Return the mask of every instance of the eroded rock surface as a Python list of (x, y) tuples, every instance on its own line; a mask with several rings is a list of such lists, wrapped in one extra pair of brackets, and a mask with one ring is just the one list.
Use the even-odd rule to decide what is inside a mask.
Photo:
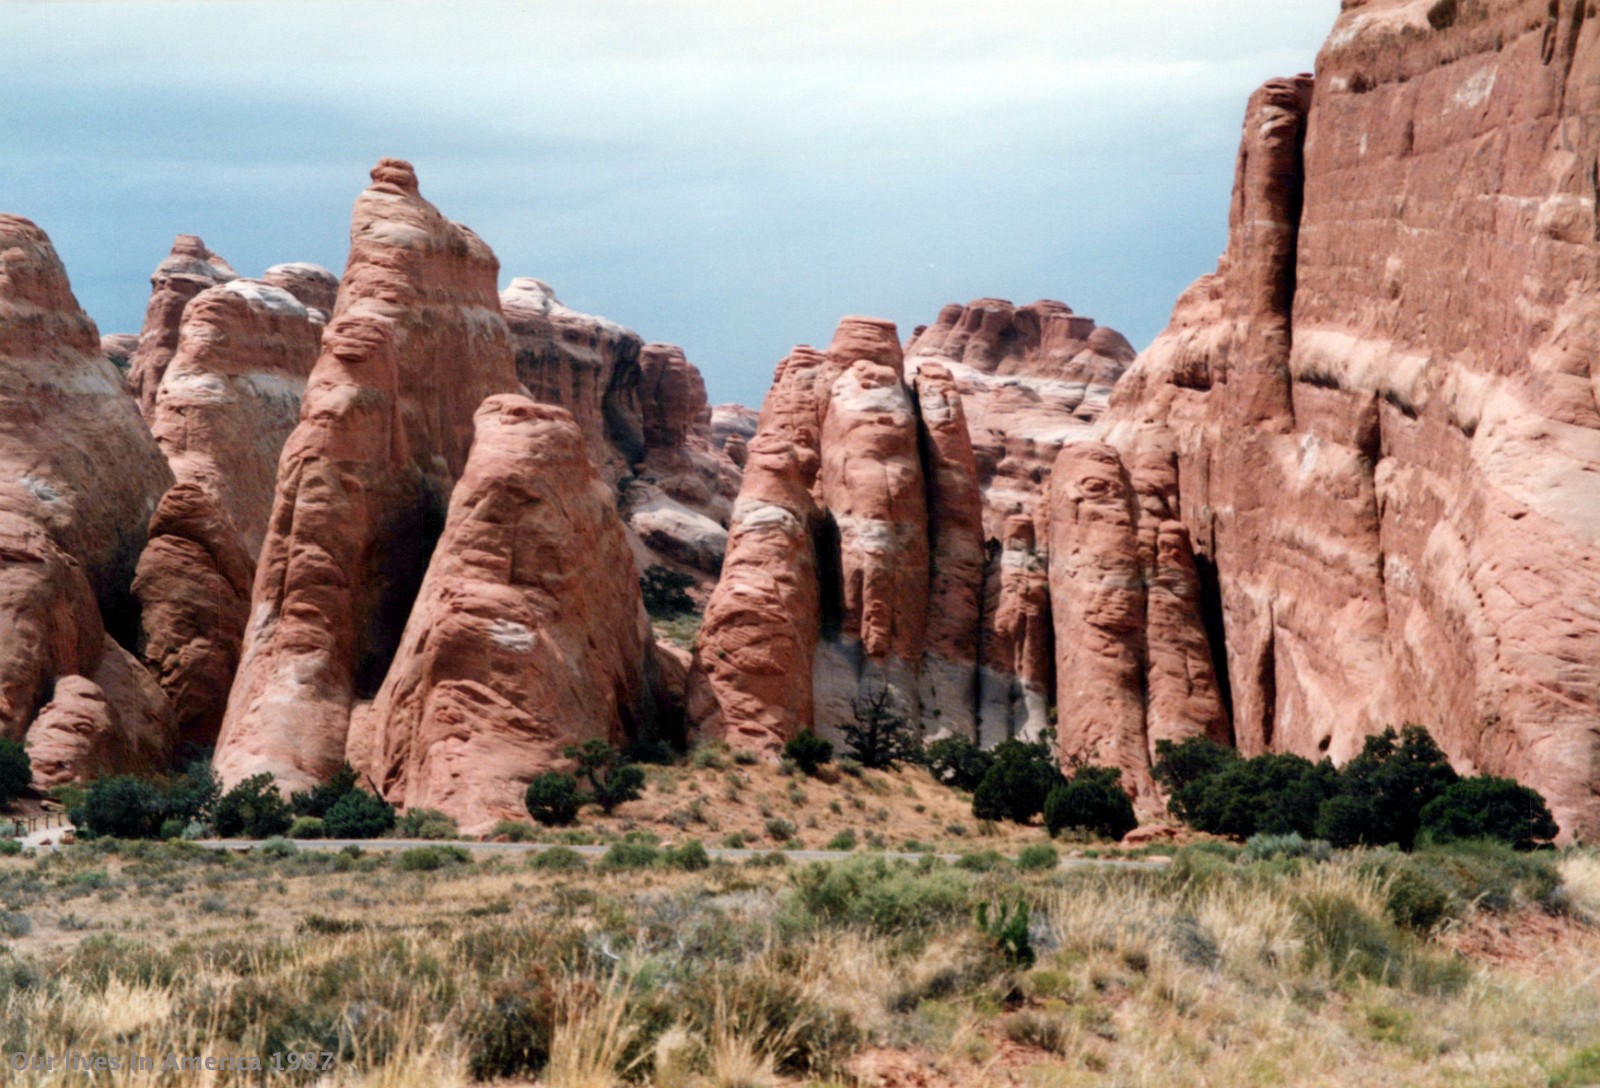
[(136, 349), (129, 361), (127, 386), (137, 399), (141, 413), (149, 420), (154, 408), (157, 393), (168, 364), (177, 348), (183, 311), (190, 299), (209, 288), (236, 278), (237, 274), (225, 260), (209, 250), (197, 235), (177, 235), (170, 253), (159, 265), (151, 277), (152, 291)]
[(285, 790), (299, 789), (331, 775), (344, 759), (352, 703), (375, 693), (387, 669), (441, 527), (449, 493), (466, 464), (474, 412), (487, 396), (518, 390), (511, 340), (496, 291), (498, 263), (489, 247), (467, 228), (446, 219), (421, 196), (410, 164), (386, 158), (372, 172), (373, 185), (355, 202), (348, 265), (306, 389), (300, 422), (287, 441), (279, 464), (274, 503), (259, 559), (242, 653), (217, 748), (215, 766), (226, 783), (270, 771)]
[(449, 517), (395, 660), (367, 718), (374, 736), (355, 739), (357, 761), (366, 749), (369, 774), (392, 802), (444, 810), (470, 833), (525, 814), (524, 793), (534, 775), (564, 764), (563, 747), (598, 738), (622, 745), (641, 733), (651, 712), (646, 674), (651, 640), (638, 585), (611, 490), (590, 465), (583, 436), (570, 413), (517, 396), (494, 396), (477, 412), (477, 436), (468, 465), (451, 499)]

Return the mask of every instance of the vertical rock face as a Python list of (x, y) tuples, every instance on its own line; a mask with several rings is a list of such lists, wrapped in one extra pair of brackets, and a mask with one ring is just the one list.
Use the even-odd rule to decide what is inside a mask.
[(510, 340), (496, 290), (497, 260), (475, 233), (442, 217), (420, 194), (410, 164), (385, 158), (372, 172), (373, 185), (355, 203), (348, 265), (306, 391), (300, 422), (284, 447), (278, 470), (275, 500), (259, 559), (242, 654), (218, 743), (215, 767), (226, 782), (269, 771), (284, 789), (297, 789), (332, 774), (344, 759), (352, 702), (376, 693), (393, 653), (443, 520), (446, 498), (466, 464), (474, 412), (486, 397), (518, 388)]
[(746, 446), (756, 433), (759, 416), (758, 412), (740, 404), (727, 403), (713, 406), (711, 410), (711, 435), (714, 446), (726, 450), (731, 439), (740, 438)]
[(497, 820), (521, 818), (527, 784), (535, 775), (560, 763), (564, 746), (595, 738), (623, 744), (640, 734), (647, 712), (646, 663), (651, 641), (627, 544), (610, 490), (590, 465), (582, 434), (569, 412), (516, 396), (494, 396), (477, 412), (477, 437), (466, 469), (453, 494), (448, 519), (392, 667), (370, 711), (369, 773), (392, 802), (443, 810), (468, 832), (485, 830)]
[(613, 482), (644, 457), (644, 437), (638, 393), (640, 352), (644, 341), (637, 334), (603, 318), (580, 313), (562, 304), (548, 284), (528, 276), (514, 279), (500, 298), (514, 341), (517, 375), (535, 400), (567, 408), (582, 429), (590, 454), (596, 457), (607, 479)]
[(130, 359), (127, 386), (137, 399), (140, 411), (148, 420), (153, 410), (158, 390), (168, 364), (177, 348), (183, 311), (188, 301), (206, 289), (234, 279), (237, 275), (224, 259), (210, 251), (198, 236), (178, 235), (168, 257), (163, 260), (151, 277), (152, 292), (136, 350)]
[(301, 262), (291, 262), (270, 267), (261, 275), (262, 282), (286, 291), (312, 312), (312, 319), (322, 325), (332, 312), (336, 302), (339, 280), (332, 272), (317, 265)]
[[(723, 574), (709, 605), (691, 680), (690, 716), (703, 730), (769, 752), (805, 728), (833, 734), (853, 717), (856, 698), (884, 691), (925, 736), (957, 735), (989, 743), (1044, 730), (1053, 696), (1054, 648), (1044, 541), (1033, 525), (1051, 457), (1071, 438), (1091, 434), (1108, 387), (1131, 352), (1119, 336), (1053, 302), (1019, 308), (993, 301), (947, 309), (937, 330), (921, 330), (904, 358), (893, 324), (872, 318), (845, 318), (825, 352), (799, 346), (780, 365), (751, 441)], [(801, 697), (796, 657), (810, 652), (810, 691)], [(725, 443), (739, 438), (736, 413), (722, 412)], [(746, 509), (761, 511), (747, 532), (737, 528)], [(971, 420), (980, 415), (988, 464)]]
[(101, 352), (99, 335), (73, 296), (64, 270), (44, 232), (26, 219), (0, 214), (0, 735), (23, 739), (60, 678), (88, 678), (108, 693), (142, 691), (141, 698), (128, 698), (115, 730), (94, 730), (59, 766), (67, 777), (116, 763), (127, 751), (120, 738), (133, 736), (140, 754), (164, 758), (172, 744), (170, 717), (164, 699), (139, 687), (139, 667), (106, 632), (132, 642), (138, 627), (128, 589), (148, 517), (172, 478), (112, 363)]
[(977, 734), (978, 690), (977, 667), (985, 559), (981, 503), (976, 464), (961, 398), (948, 368), (931, 362), (918, 370), (914, 385), (924, 436), (923, 453), (927, 483), (927, 513), (931, 576), (927, 596), (927, 623), (921, 673), (920, 703), (926, 732), (974, 738)]
[(514, 339), (518, 375), (536, 400), (567, 408), (582, 428), (592, 460), (607, 482), (619, 485), (625, 522), (634, 535), (640, 566), (659, 564), (682, 569), (704, 583), (715, 576), (723, 559), (732, 504), (740, 486), (738, 466), (711, 444), (710, 416), (702, 377), (674, 344), (643, 344), (639, 336), (618, 324), (564, 307), (547, 284), (533, 278), (517, 278), (501, 296)]
[[(1107, 436), (1131, 469), (1156, 442), (1174, 453), (1177, 517), (1194, 542), (1207, 620), (1225, 648), (1234, 730), (1241, 748), (1349, 757), (1371, 731), (1410, 721), (1429, 727), (1458, 767), (1517, 777), (1544, 792), (1567, 836), (1600, 836), (1600, 520), (1599, 304), (1596, 300), (1594, 161), (1600, 152), (1600, 94), (1590, 77), (1600, 61), (1600, 28), (1583, 2), (1426, 5), (1374, 0), (1347, 5), (1318, 61), (1318, 79), (1273, 81), (1255, 95), (1247, 113), (1227, 251), (1216, 274), (1201, 279), (1180, 301), (1167, 330), (1137, 362), (1115, 394)], [(1162, 526), (1162, 554), (1182, 543)]]

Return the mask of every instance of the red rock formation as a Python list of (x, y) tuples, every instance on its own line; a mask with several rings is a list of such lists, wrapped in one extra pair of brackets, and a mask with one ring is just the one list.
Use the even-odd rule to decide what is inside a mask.
[(1013, 737), (1037, 739), (1048, 724), (1050, 706), (1054, 703), (1055, 647), (1047, 569), (1048, 547), (1040, 551), (1033, 517), (1014, 514), (1006, 520), (999, 544), (985, 570), (983, 620), (980, 632), (979, 712), (975, 739), (987, 747)]
[(581, 313), (562, 304), (548, 284), (529, 277), (518, 277), (500, 297), (513, 338), (518, 376), (535, 400), (564, 407), (571, 412), (583, 432), (587, 447), (608, 480), (614, 482), (644, 457), (645, 447), (639, 397), (639, 357), (643, 342), (639, 335), (603, 318)]
[(568, 412), (517, 396), (490, 397), (476, 414), (477, 436), (467, 468), (453, 493), (448, 520), (391, 669), (369, 713), (374, 737), (356, 743), (370, 751), (370, 773), (391, 802), (444, 810), (467, 832), (486, 831), (496, 820), (521, 818), (527, 784), (535, 775), (561, 763), (563, 747), (596, 737), (622, 745), (640, 733), (647, 715), (646, 662), (652, 642), (612, 491), (592, 470), (581, 432)]
[(130, 367), (132, 357), (137, 350), (139, 339), (137, 334), (120, 333), (101, 335), (101, 352), (124, 374)]
[(1239, 747), (1349, 757), (1372, 730), (1413, 721), (1429, 727), (1458, 767), (1514, 776), (1544, 791), (1566, 835), (1599, 837), (1600, 611), (1600, 425), (1593, 163), (1600, 152), (1600, 93), (1589, 78), (1600, 58), (1600, 30), (1583, 2), (1434, 6), (1370, 0), (1347, 4), (1318, 62), (1319, 78), (1271, 82), (1253, 98), (1247, 114), (1227, 250), (1216, 274), (1202, 279), (1180, 301), (1171, 323), (1118, 387), (1108, 436), (1131, 464), (1161, 430), (1177, 457), (1177, 509), (1207, 568), (1215, 569)]
[(286, 291), (314, 313), (312, 319), (321, 325), (334, 310), (340, 280), (332, 272), (318, 265), (301, 262), (291, 262), (270, 267), (261, 275), (262, 282)]
[(178, 234), (168, 257), (163, 260), (151, 276), (152, 292), (139, 338), (138, 348), (131, 357), (127, 385), (138, 401), (140, 411), (148, 420), (153, 410), (158, 389), (167, 366), (177, 348), (183, 311), (188, 301), (206, 289), (236, 278), (236, 274), (226, 261), (210, 251), (198, 236)]
[(711, 412), (712, 444), (734, 455), (728, 449), (728, 443), (735, 437), (742, 439), (745, 445), (755, 436), (760, 413), (741, 404), (728, 403), (713, 406)]
[(305, 396), (301, 421), (283, 449), (276, 496), (256, 575), (250, 622), (217, 748), (216, 768), (227, 783), (265, 770), (285, 789), (298, 789), (333, 773), (344, 758), (352, 702), (381, 683), (433, 545), (447, 495), (466, 464), (474, 412), (486, 396), (518, 388), (508, 330), (500, 314), (494, 254), (471, 230), (447, 220), (420, 195), (410, 164), (385, 158), (373, 171), (373, 184), (355, 203), (349, 261)]
[(25, 737), (36, 788), (40, 789), (117, 774), (160, 774), (170, 767), (175, 746), (167, 698), (150, 674), (122, 647), (107, 637), (93, 680), (76, 674), (57, 678), (52, 699), (40, 711)]
[(927, 490), (930, 551), (927, 614), (921, 674), (920, 701), (924, 731), (931, 735), (977, 736), (978, 683), (977, 668), (984, 569), (982, 512), (976, 465), (961, 399), (947, 367), (929, 362), (918, 370), (914, 385), (922, 430)]
[(25, 219), (0, 214), (0, 481), (0, 573), (0, 735), (21, 740), (61, 677), (89, 677), (113, 699), (120, 697), (118, 734), (95, 733), (64, 766), (71, 775), (88, 766), (116, 766), (131, 749), (117, 738), (127, 735), (139, 753), (169, 753), (172, 741), (168, 711), (158, 689), (151, 700), (137, 664), (107, 635), (107, 628), (130, 640), (128, 586), (150, 512), (172, 478), (115, 369), (102, 352), (99, 334), (74, 299), (64, 270), (44, 232)]

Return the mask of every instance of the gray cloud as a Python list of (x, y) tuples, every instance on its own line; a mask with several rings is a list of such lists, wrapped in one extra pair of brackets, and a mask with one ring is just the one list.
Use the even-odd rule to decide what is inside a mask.
[(1212, 265), (1223, 241), (1233, 155), (1245, 97), (1264, 78), (1309, 69), (1338, 0), (1063, 0), (1054, 3), (832, 2), (380, 3), (206, 2), (6, 4), (0, 43), (0, 206), (38, 220), (58, 242), (81, 300), (107, 331), (136, 328), (149, 272), (179, 231), (198, 233), (245, 273), (291, 258), (342, 265), (349, 205), (375, 158), (390, 153), (416, 161), (426, 195), (491, 241), (509, 276), (529, 273), (551, 281), (567, 302), (629, 324), (648, 337), (680, 342), (705, 372), (714, 397), (758, 401), (776, 361), (793, 342), (824, 339), (843, 312), (873, 312), (910, 325), (931, 320), (943, 302), (985, 295), (1060, 298), (1143, 343), (1156, 333), (1182, 286)]

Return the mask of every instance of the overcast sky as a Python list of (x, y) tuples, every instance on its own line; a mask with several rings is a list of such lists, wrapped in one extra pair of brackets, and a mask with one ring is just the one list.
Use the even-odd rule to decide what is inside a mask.
[(0, 208), (33, 218), (53, 236), (80, 300), (104, 331), (138, 331), (152, 271), (177, 233), (197, 233), (246, 276), (285, 260), (309, 260), (342, 270), (351, 203), (383, 154), (415, 162), (424, 195), (491, 243), (502, 261), (502, 285), (517, 274), (547, 279), (567, 304), (623, 322), (649, 339), (679, 342), (705, 373), (713, 399), (759, 403), (778, 359), (796, 342), (826, 342), (838, 317), (858, 312), (893, 318), (906, 334), (952, 300), (1058, 298), (1144, 345), (1159, 331), (1183, 286), (1213, 266), (1222, 244), (1241, 116), (1248, 93), (1266, 78), (1310, 70), (1340, 0), (1056, 0), (1052, 2), (621, 0), (447, 3), (286, 0), (46, 3), (0, 0)]

